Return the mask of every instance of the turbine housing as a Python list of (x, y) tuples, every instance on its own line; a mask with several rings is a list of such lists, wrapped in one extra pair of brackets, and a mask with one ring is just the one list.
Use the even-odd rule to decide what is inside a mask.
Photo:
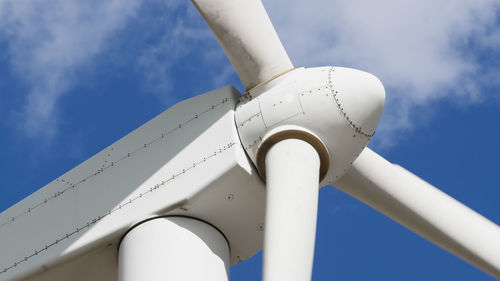
[(288, 138), (298, 138), (310, 143), (318, 152), (321, 161), (320, 178), (321, 186), (334, 183), (337, 179), (341, 178), (368, 143), (373, 135), (381, 115), (385, 99), (385, 90), (379, 79), (371, 74), (356, 69), (333, 67), (300, 68), (293, 70), (263, 85), (250, 90), (241, 97), (235, 112), (235, 120), (240, 138), (246, 152), (257, 168), (261, 177), (265, 180), (265, 153), (275, 142)]

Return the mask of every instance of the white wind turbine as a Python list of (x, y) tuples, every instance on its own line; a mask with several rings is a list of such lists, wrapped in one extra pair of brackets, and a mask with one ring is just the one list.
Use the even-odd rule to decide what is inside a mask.
[(293, 66), (259, 0), (192, 0), (211, 28), (237, 72), (246, 90), (242, 97), (233, 87), (227, 87), (181, 102), (9, 209), (0, 215), (0, 280), (116, 280), (125, 281), (148, 280), (228, 280), (228, 267), (250, 257), (264, 247), (263, 279), (267, 281), (280, 280), (303, 281), (311, 279), (319, 188), (330, 184), (364, 202), (434, 243), (495, 277), (500, 279), (500, 228), (493, 223), (404, 169), (387, 161), (366, 147), (375, 130), (382, 111), (385, 95), (383, 85), (373, 75), (357, 70), (339, 67), (297, 68)]

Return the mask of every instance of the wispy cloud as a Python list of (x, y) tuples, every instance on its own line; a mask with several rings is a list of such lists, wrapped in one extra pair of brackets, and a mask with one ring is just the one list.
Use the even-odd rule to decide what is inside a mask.
[[(485, 94), (478, 91), (483, 85), (500, 85), (497, 69), (500, 63), (477, 56), (486, 52), (497, 53), (500, 35), (497, 19), (499, 6), (496, 0), (442, 0), (436, 1), (384, 0), (380, 1), (358, 0), (291, 0), (284, 6), (279, 0), (264, 0), (265, 5), (295, 65), (302, 66), (342, 65), (366, 70), (380, 77), (387, 89), (388, 98), (385, 112), (375, 141), (384, 146), (398, 140), (397, 134), (414, 126), (416, 109), (428, 108), (437, 101), (451, 100), (463, 103), (485, 99)], [(25, 105), (17, 111), (17, 121), (26, 134), (33, 136), (54, 135), (57, 130), (57, 109), (60, 98), (78, 83), (75, 73), (109, 48), (110, 38), (133, 20), (140, 43), (132, 54), (136, 69), (142, 77), (145, 92), (155, 93), (163, 99), (172, 99), (175, 73), (182, 72), (212, 77), (212, 84), (219, 86), (235, 80), (234, 72), (220, 50), (211, 33), (188, 0), (111, 0), (107, 1), (49, 0), (18, 1), (6, 0), (0, 2), (0, 35), (8, 47), (10, 63), (17, 74), (28, 83), (29, 92), (25, 94)], [(187, 66), (199, 58), (199, 63)]]
[[(472, 0), (468, 1), (442, 0), (436, 1), (384, 0), (380, 1), (360, 0), (323, 0), (305, 1), (288, 1), (285, 9), (281, 1), (264, 1), (279, 34), (292, 59), (296, 65), (316, 66), (334, 64), (362, 69), (376, 74), (386, 86), (388, 98), (384, 115), (375, 140), (381, 145), (389, 145), (398, 139), (397, 134), (404, 130), (410, 129), (414, 124), (416, 108), (421, 109), (437, 101), (446, 100), (466, 102), (475, 101), (485, 98), (478, 90), (482, 85), (485, 75), (498, 80), (497, 70), (490, 65), (495, 62), (486, 61), (476, 55), (486, 52), (498, 52), (499, 30), (497, 19), (500, 2), (493, 0)], [(490, 64), (489, 70), (484, 64)], [(500, 65), (497, 61), (495, 67)]]
[[(207, 28), (201, 17), (189, 1), (177, 0), (164, 1), (160, 0), (153, 0), (144, 5), (140, 13), (144, 15), (136, 25), (140, 28), (148, 31), (142, 35), (141, 41), (151, 43), (141, 48), (137, 55), (137, 65), (140, 71), (143, 82), (145, 92), (152, 93), (158, 96), (164, 103), (168, 104), (180, 97), (175, 97), (175, 73), (181, 71), (185, 71), (186, 68), (202, 65), (208, 59), (203, 55), (220, 47), (215, 43), (211, 31)], [(196, 58), (201, 61), (196, 62)]]
[(105, 50), (108, 37), (123, 25), (126, 20), (133, 14), (139, 4), (139, 0), (84, 1), (70, 0), (38, 0), (28, 1), (7, 0), (0, 2), (0, 33), (8, 46), (11, 66), (19, 76), (27, 82), (30, 89), (26, 96), (26, 102), (23, 108), (18, 110), (16, 120), (28, 136), (49, 136), (54, 135), (57, 129), (57, 103), (59, 99), (75, 82), (75, 71), (92, 60), (95, 55)]

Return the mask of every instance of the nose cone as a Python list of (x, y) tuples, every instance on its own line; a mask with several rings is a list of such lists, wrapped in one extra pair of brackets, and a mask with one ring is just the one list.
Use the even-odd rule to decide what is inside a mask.
[(385, 91), (383, 85), (377, 77), (369, 73), (355, 69), (339, 67), (331, 67), (329, 74), (329, 84), (334, 94), (335, 99), (341, 113), (351, 127), (361, 134), (370, 137), (374, 134), (376, 128), (382, 112), (385, 99)]

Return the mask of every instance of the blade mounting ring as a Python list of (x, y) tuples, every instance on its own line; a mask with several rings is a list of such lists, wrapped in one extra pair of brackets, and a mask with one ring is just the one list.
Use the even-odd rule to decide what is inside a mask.
[(330, 163), (328, 150), (321, 140), (312, 134), (301, 130), (285, 130), (276, 133), (265, 139), (263, 143), (259, 147), (256, 157), (257, 169), (262, 179), (266, 182), (266, 171), (265, 160), (267, 153), (273, 145), (281, 141), (288, 139), (298, 139), (306, 142), (310, 144), (317, 152), (319, 156), (320, 160), (320, 182), (324, 179), (328, 171)]

